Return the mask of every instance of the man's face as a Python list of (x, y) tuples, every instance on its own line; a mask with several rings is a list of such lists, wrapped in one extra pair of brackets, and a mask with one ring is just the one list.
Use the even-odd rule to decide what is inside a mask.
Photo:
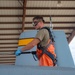
[(40, 21), (39, 22), (36, 18), (33, 22), (33, 27), (34, 25), (35, 29), (39, 29), (39, 25)]

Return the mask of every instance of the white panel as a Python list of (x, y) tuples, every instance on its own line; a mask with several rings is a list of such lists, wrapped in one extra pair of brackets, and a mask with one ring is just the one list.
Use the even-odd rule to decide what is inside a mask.
[[(0, 59), (2, 57), (14, 57), (16, 55), (0, 55)], [(0, 60), (0, 62), (1, 62), (1, 61)]]
[[(51, 17), (53, 23), (55, 21), (56, 22), (60, 22), (58, 21), (65, 22), (73, 21), (71, 22), (75, 21), (75, 17)], [(44, 17), (44, 19), (47, 23), (48, 20), (49, 23), (50, 19), (50, 15), (49, 17)]]
[(6, 44), (8, 45), (0, 45), (0, 47), (13, 47), (17, 46), (18, 48), (18, 45), (16, 44), (10, 45)]
[[(52, 22), (53, 27), (75, 27), (75, 24), (53, 24)], [(49, 26), (49, 24), (45, 24), (45, 26)]]
[[(36, 7), (34, 6), (41, 7), (56, 7), (58, 2), (59, 1), (28, 1), (27, 3), (27, 7)], [(75, 7), (75, 2), (73, 1), (61, 1), (62, 7), (65, 7), (63, 6), (68, 7)]]
[(5, 50), (11, 50), (9, 51), (13, 50), (17, 50), (17, 48), (3, 48), (1, 49), (0, 50), (0, 51)]
[(25, 22), (32, 22), (33, 21), (33, 17), (26, 17), (25, 20)]
[(10, 7), (8, 6), (13, 7), (17, 7), (21, 6), (19, 2), (17, 1), (11, 0), (13, 1), (9, 0), (10, 1), (6, 0), (7, 1), (3, 0), (1, 1), (0, 2), (0, 7)]
[(19, 19), (19, 17), (1, 17), (0, 20), (0, 22), (22, 22), (22, 18)]
[(8, 39), (13, 38), (19, 38), (19, 35), (1, 35), (0, 38), (4, 39), (5, 38), (10, 38)]
[(28, 7), (36, 7), (34, 6), (39, 7), (49, 7), (55, 5), (56, 7), (56, 2), (52, 1), (53, 2), (49, 1), (28, 1), (27, 4)]
[(33, 27), (33, 25), (31, 24), (25, 24), (24, 27)]
[(14, 43), (18, 42), (18, 40), (0, 40), (0, 43)]
[(13, 10), (11, 9), (5, 10), (1, 9), (0, 11), (0, 15), (19, 15), (23, 14), (23, 11), (21, 10), (15, 10), (17, 9)]
[[(5, 55), (8, 54), (6, 55), (13, 54), (15, 53), (13, 52), (0, 52), (0, 55)], [(1, 59), (0, 58), (0, 60), (1, 60)]]
[(0, 28), (22, 28), (22, 24), (0, 24)]
[(75, 1), (61, 1), (62, 5), (62, 7), (75, 7)]
[(74, 15), (75, 14), (75, 10), (26, 10), (26, 14), (29, 15), (35, 15), (33, 14), (38, 15), (47, 15), (45, 14), (50, 15), (55, 15), (53, 14), (60, 15)]
[(15, 33), (21, 33), (21, 30), (0, 30), (0, 34), (4, 33), (2, 34), (12, 33), (10, 34)]

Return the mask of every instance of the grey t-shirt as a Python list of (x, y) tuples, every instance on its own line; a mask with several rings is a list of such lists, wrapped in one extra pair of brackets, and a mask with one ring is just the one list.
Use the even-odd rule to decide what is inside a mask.
[(44, 47), (45, 46), (48, 44), (48, 41), (50, 37), (49, 38), (49, 33), (47, 29), (40, 29), (37, 33), (35, 38), (38, 38), (40, 41), (40, 45)]

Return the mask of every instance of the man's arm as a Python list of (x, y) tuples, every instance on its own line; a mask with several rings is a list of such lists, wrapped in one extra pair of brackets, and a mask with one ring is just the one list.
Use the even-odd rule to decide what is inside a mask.
[(40, 41), (40, 40), (36, 38), (34, 39), (28, 44), (21, 49), (23, 51), (29, 50), (38, 44)]

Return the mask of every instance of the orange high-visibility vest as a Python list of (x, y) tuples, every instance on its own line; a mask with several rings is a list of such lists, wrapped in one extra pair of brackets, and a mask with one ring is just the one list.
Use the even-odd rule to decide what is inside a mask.
[[(40, 49), (39, 50), (38, 48), (36, 53), (39, 60), (39, 66), (54, 66), (54, 61), (52, 61), (52, 59), (45, 53), (41, 53), (44, 52)], [(46, 50), (52, 54), (52, 56), (53, 54), (55, 59), (56, 57), (56, 55), (54, 51), (55, 49), (53, 44), (52, 44), (48, 45), (48, 46)], [(56, 63), (56, 60), (55, 61)]]

